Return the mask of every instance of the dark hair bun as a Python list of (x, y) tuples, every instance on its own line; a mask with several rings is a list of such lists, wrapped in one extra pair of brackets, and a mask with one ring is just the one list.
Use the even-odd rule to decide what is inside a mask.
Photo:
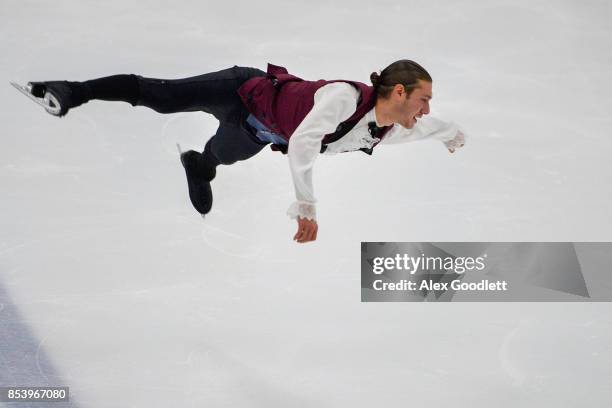
[(371, 72), (370, 79), (371, 81), (373, 86), (375, 87), (379, 85), (380, 83), (380, 76), (377, 72), (373, 72), (372, 74)]

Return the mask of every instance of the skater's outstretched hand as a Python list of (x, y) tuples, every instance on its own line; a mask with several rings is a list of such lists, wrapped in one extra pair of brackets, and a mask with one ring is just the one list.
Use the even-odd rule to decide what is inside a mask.
[(297, 220), (298, 226), (298, 230), (293, 239), (300, 243), (304, 243), (316, 240), (318, 228), (317, 222), (311, 219), (298, 217)]
[(456, 134), (455, 138), (445, 143), (449, 152), (453, 153), (459, 148), (463, 147), (465, 144), (465, 135), (460, 131)]

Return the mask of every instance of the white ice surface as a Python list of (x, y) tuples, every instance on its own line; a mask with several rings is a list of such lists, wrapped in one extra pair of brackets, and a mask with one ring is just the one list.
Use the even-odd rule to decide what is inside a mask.
[[(0, 189), (0, 330), (0, 385), (68, 385), (76, 407), (364, 407), (379, 406), (540, 407), (611, 406), (612, 368), (610, 303), (361, 304), (359, 241), (611, 241), (610, 197), (612, 105), (612, 6), (606, 1), (480, 1), (378, 2), (327, 1), (211, 2), (41, 1), (3, 0), (0, 4), (0, 104)], [(286, 157), (266, 149), (249, 161), (220, 169), (214, 182), (215, 206), (205, 222), (192, 211), (174, 143), (199, 149), (216, 129), (215, 119), (202, 113), (165, 115), (123, 103), (91, 102), (58, 120), (12, 89), (8, 81), (65, 79), (83, 80), (127, 72), (159, 78), (180, 78), (237, 65), (262, 67), (270, 61), (308, 79), (343, 78), (367, 81), (369, 74), (400, 58), (412, 58), (427, 67), (434, 78), (433, 114), (459, 123), (470, 137), (465, 148), (451, 156), (439, 141), (380, 147), (371, 158), (361, 153), (321, 157), (314, 170), (320, 228), (318, 241), (303, 246), (292, 241), (296, 226), (284, 215), (293, 193)]]

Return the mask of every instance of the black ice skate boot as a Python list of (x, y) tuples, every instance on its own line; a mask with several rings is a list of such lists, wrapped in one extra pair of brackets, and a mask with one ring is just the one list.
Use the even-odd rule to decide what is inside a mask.
[(78, 82), (60, 81), (49, 81), (45, 82), (29, 82), (27, 87), (32, 95), (38, 98), (43, 98), (47, 102), (49, 106), (44, 108), (52, 115), (61, 117), (65, 115), (69, 109), (76, 107), (88, 101), (91, 97), (91, 91), (83, 84)]
[(206, 214), (211, 210), (213, 199), (210, 183), (214, 178), (216, 174), (216, 166), (212, 165), (201, 153), (191, 150), (180, 154), (181, 161), (186, 173), (190, 200), (195, 209), (202, 215)]

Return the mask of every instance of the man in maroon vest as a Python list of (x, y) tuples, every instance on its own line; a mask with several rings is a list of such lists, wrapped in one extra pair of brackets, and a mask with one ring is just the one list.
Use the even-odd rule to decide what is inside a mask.
[(32, 95), (47, 104), (46, 111), (57, 116), (64, 116), (69, 110), (93, 99), (127, 102), (134, 106), (145, 106), (162, 113), (201, 111), (213, 114), (220, 122), (217, 132), (206, 144), (203, 152), (189, 151), (182, 154), (181, 159), (186, 172), (190, 199), (195, 209), (204, 216), (212, 207), (211, 183), (220, 164), (228, 165), (252, 157), (270, 143), (272, 149), (288, 155), (296, 196), (288, 211), (290, 217), (297, 220), (298, 228), (293, 240), (302, 243), (316, 240), (318, 228), (312, 182), (312, 168), (317, 155), (360, 150), (370, 155), (378, 144), (403, 142), (431, 136), (442, 141), (451, 152), (464, 144), (463, 134), (455, 127), (438, 121), (427, 131), (410, 132), (420, 118), (429, 113), (429, 102), (432, 97), (432, 79), (424, 68), (411, 60), (399, 60), (390, 65), (379, 73), (371, 73), (372, 86), (349, 80), (307, 81), (290, 74), (283, 68), (269, 63), (267, 73), (254, 68), (235, 66), (231, 68), (190, 78), (171, 80), (148, 78), (136, 75), (116, 75), (83, 82), (56, 81), (30, 82), (28, 88)]

